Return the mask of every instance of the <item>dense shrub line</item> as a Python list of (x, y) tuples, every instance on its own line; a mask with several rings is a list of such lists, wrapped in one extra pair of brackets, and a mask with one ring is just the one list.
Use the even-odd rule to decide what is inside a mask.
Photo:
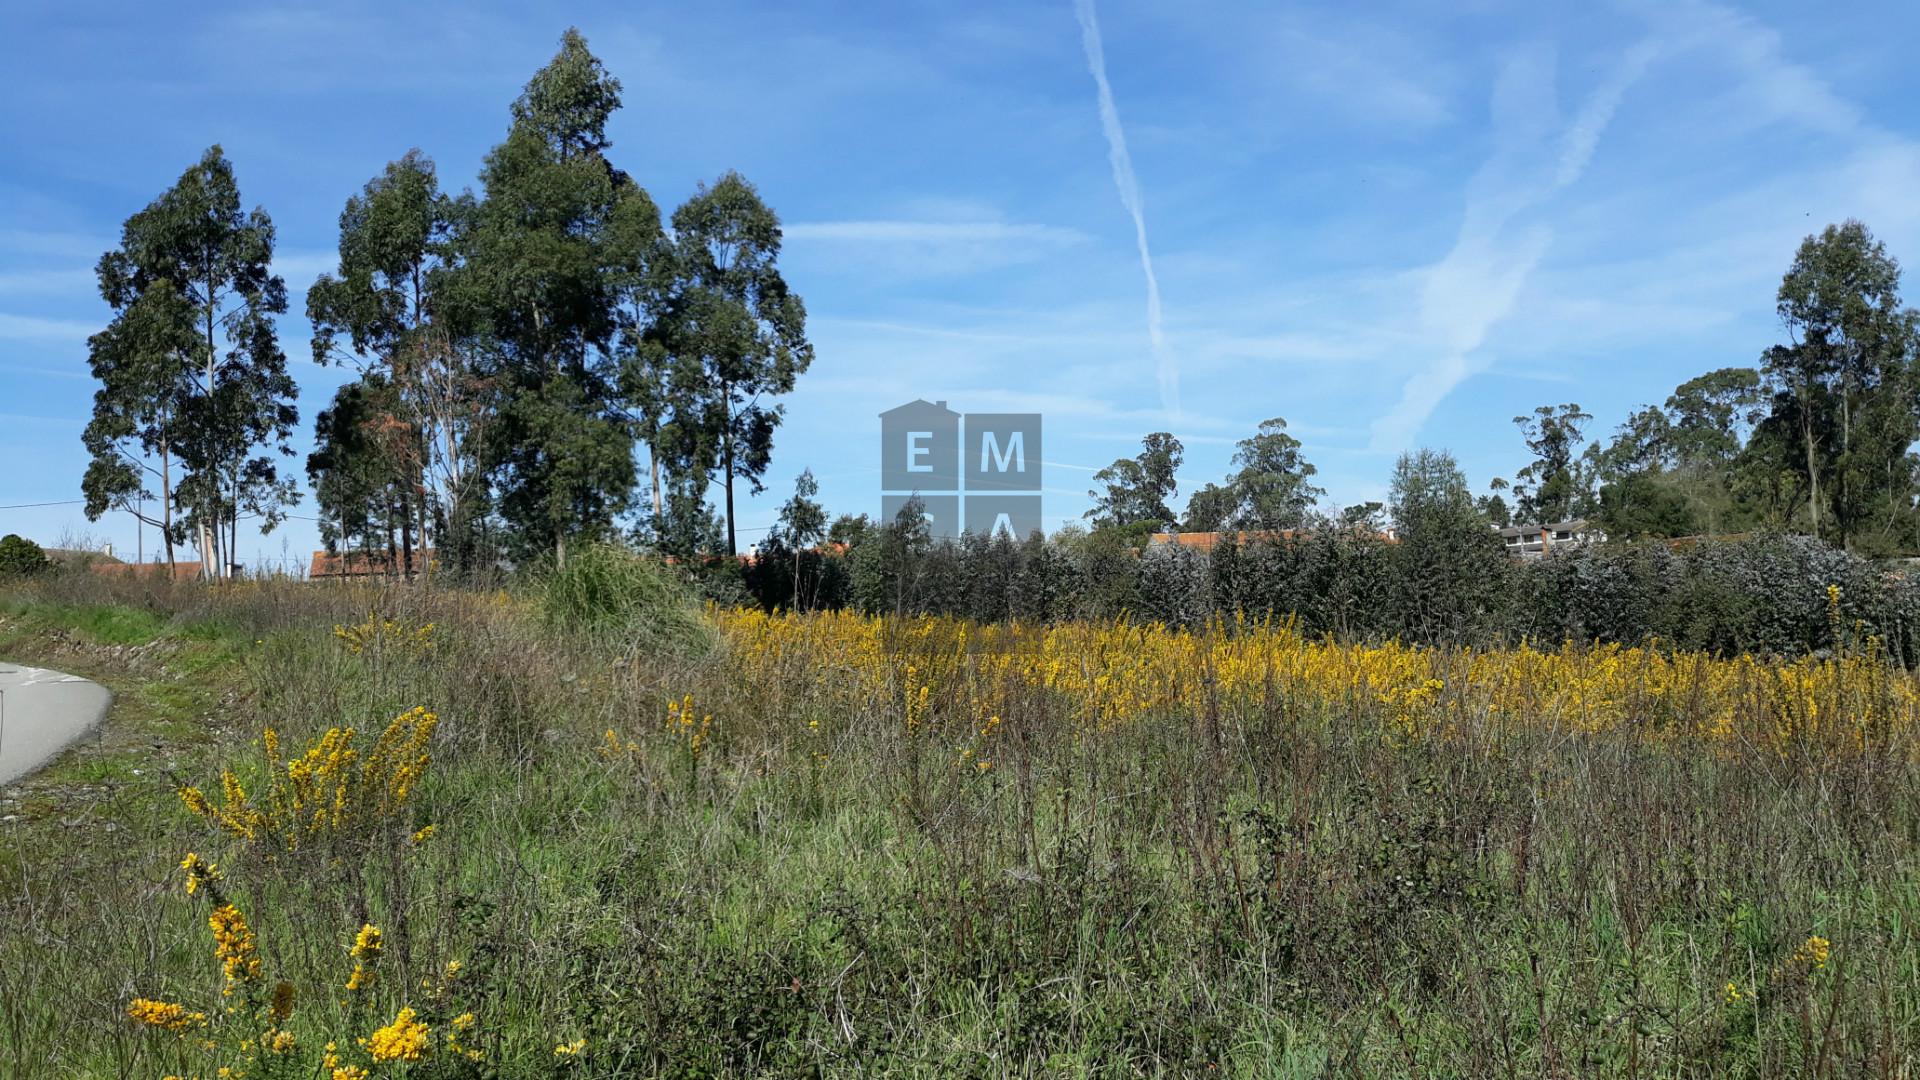
[(1877, 637), (1896, 660), (1910, 666), (1920, 655), (1920, 582), (1902, 565), (1864, 558), (1805, 535), (1777, 534), (1703, 542), (1679, 550), (1661, 542), (1601, 544), (1563, 548), (1540, 560), (1508, 559), (1489, 529), (1443, 530), (1390, 542), (1366, 532), (1336, 530), (1215, 547), (1211, 552), (1159, 543), (1137, 548), (1106, 534), (1067, 532), (1053, 538), (930, 540), (889, 528), (871, 531), (842, 555), (772, 549), (736, 572), (709, 571), (708, 589), (721, 597), (749, 596), (766, 608), (853, 608), (870, 613), (943, 614), (988, 621), (1129, 617), (1192, 626), (1215, 617), (1293, 617), (1306, 632), (1367, 640), (1394, 638), (1432, 644), (1500, 645), (1519, 642), (1650, 642), (1723, 653), (1793, 654), (1828, 649), (1839, 639)]

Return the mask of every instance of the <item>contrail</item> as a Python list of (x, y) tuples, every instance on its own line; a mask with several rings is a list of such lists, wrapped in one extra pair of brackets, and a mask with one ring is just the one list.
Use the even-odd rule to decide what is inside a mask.
[(1075, 8), (1090, 72), (1096, 84), (1103, 130), (1109, 146), (1109, 156), (1115, 183), (1123, 205), (1133, 219), (1140, 258), (1147, 289), (1147, 323), (1162, 404), (1171, 418), (1179, 416), (1178, 371), (1165, 342), (1162, 325), (1161, 298), (1148, 243), (1142, 200), (1105, 68), (1103, 46), (1093, 0), (1075, 0)]

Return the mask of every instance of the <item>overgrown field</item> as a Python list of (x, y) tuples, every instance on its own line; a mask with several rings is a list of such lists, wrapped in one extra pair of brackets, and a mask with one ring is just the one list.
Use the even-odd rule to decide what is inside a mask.
[(0, 823), (0, 1076), (288, 1077), (1003, 1075), (1475, 1076), (1911, 1076), (1920, 1060), (1919, 684), (1857, 634), (1835, 655), (1788, 661), (1606, 647), (1470, 652), (1309, 640), (1282, 625), (1223, 622), (1188, 632), (1117, 622), (1042, 629), (828, 615), (690, 614), (654, 582), (633, 605), (619, 567), (526, 594), (266, 584), (128, 592), (62, 579), (0, 597), (0, 656), (95, 675), (122, 695), (105, 736), (5, 794)]

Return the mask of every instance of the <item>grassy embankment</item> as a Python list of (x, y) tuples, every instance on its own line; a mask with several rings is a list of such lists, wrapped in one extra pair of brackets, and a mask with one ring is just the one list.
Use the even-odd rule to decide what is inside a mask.
[[(1860, 657), (1787, 665), (1607, 650), (1479, 655), (1301, 642), (1272, 629), (1194, 637), (1119, 626), (995, 634), (951, 624), (693, 614), (663, 585), (617, 562), (590, 561), (541, 595), (256, 586), (125, 591), (70, 579), (12, 591), (0, 605), (0, 656), (95, 676), (120, 695), (105, 734), (6, 796), (0, 839), (0, 1076), (320, 1075), (328, 1041), (345, 1076), (853, 1075), (1911, 1075), (1920, 1050), (1915, 682)], [(182, 1005), (178, 1035), (128, 1018), (134, 999)], [(189, 897), (180, 863), (190, 851), (219, 869)], [(225, 903), (246, 923), (225, 922), (224, 969), (207, 919)], [(220, 822), (189, 813), (180, 786), (201, 788)], [(438, 715), (426, 742), (416, 719), (380, 735), (417, 705)], [(322, 767), (299, 788), (286, 762)]]

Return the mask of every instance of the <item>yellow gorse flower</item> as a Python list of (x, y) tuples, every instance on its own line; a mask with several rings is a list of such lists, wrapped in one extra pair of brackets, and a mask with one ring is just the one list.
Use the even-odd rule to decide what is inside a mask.
[(1807, 938), (1789, 959), (1788, 965), (1810, 973), (1824, 970), (1830, 956), (1831, 944), (1827, 938), (1816, 935)]
[(371, 748), (359, 747), (354, 728), (331, 728), (316, 739), (300, 756), (281, 762), (278, 733), (269, 727), (263, 733), (268, 788), (257, 798), (251, 795), (232, 768), (222, 772), (222, 803), (216, 807), (199, 788), (185, 787), (179, 794), (187, 808), (239, 839), (289, 851), (328, 837), (362, 833), (398, 816), (411, 799), (431, 762), (430, 746), (439, 716), (419, 706), (391, 721)]
[(250, 983), (258, 978), (262, 969), (262, 962), (258, 952), (256, 937), (241, 912), (229, 902), (216, 909), (209, 917), (209, 924), (215, 940), (216, 957), (220, 961), (227, 984), (225, 992), (230, 994), (236, 984)]
[(142, 998), (136, 998), (128, 1005), (127, 1012), (129, 1017), (144, 1024), (175, 1032), (182, 1032), (205, 1025), (207, 1019), (205, 1013), (190, 1011), (182, 1004)]
[[(1440, 649), (1392, 641), (1372, 644), (1306, 637), (1289, 620), (1223, 616), (1189, 629), (1115, 619), (1041, 626), (979, 625), (944, 617), (869, 617), (850, 611), (797, 614), (714, 609), (728, 647), (729, 672), (775, 716), (889, 715), (913, 734), (928, 730), (962, 737), (982, 759), (988, 724), (1018, 692), (1064, 707), (1084, 733), (1162, 721), (1181, 722), (1207, 710), (1322, 709), (1352, 718), (1373, 718), (1388, 739), (1424, 739), (1471, 731), (1497, 741), (1506, 730), (1524, 727), (1584, 732), (1624, 732), (1643, 739), (1701, 738), (1728, 752), (1831, 755), (1882, 747), (1920, 724), (1920, 682), (1893, 674), (1873, 639), (1833, 655), (1774, 660), (1616, 644)], [(669, 708), (669, 726), (684, 733), (698, 725), (687, 699)]]
[(206, 861), (194, 853), (188, 853), (179, 865), (186, 875), (185, 891), (187, 895), (192, 896), (202, 888), (207, 887), (218, 880), (221, 876), (216, 865)]
[(434, 652), (437, 646), (435, 638), (436, 624), (430, 622), (415, 626), (403, 620), (383, 618), (371, 612), (366, 620), (352, 626), (338, 625), (334, 626), (334, 636), (353, 655), (383, 655), (391, 653), (410, 659), (420, 659)]
[(392, 1023), (374, 1031), (364, 1042), (374, 1063), (393, 1061), (417, 1062), (424, 1059), (430, 1048), (431, 1032), (427, 1025), (416, 1019), (415, 1010), (410, 1006), (401, 1008)]
[(697, 757), (703, 749), (713, 723), (712, 713), (701, 714), (697, 717), (692, 694), (687, 694), (679, 701), (668, 701), (667, 729), (685, 740), (690, 755)]
[(383, 937), (379, 928), (371, 924), (362, 924), (349, 951), (355, 964), (344, 987), (348, 992), (358, 992), (372, 985), (375, 978), (373, 966), (383, 950)]

